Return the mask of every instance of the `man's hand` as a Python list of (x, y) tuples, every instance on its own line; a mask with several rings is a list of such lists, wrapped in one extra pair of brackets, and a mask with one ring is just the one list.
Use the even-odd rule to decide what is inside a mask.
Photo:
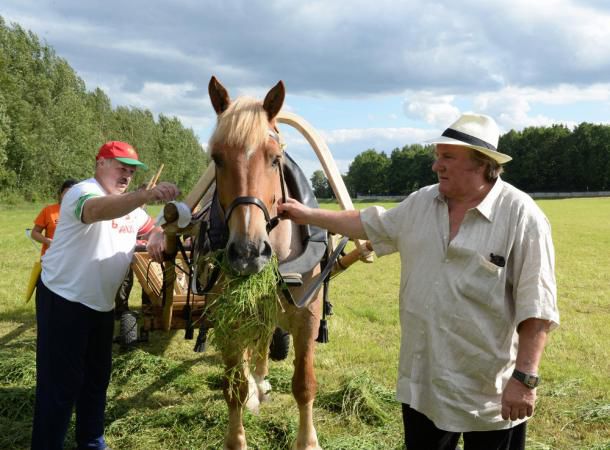
[(163, 262), (163, 254), (165, 247), (165, 237), (162, 228), (156, 227), (150, 234), (148, 240), (147, 247), (147, 251), (152, 260), (159, 263)]
[(151, 199), (150, 202), (161, 201), (167, 202), (176, 199), (180, 194), (180, 190), (174, 184), (167, 182), (160, 182), (154, 187), (148, 191)]
[(291, 198), (287, 198), (285, 202), (278, 204), (278, 214), (283, 218), (292, 220), (296, 223), (301, 225), (309, 223), (307, 220), (309, 218), (311, 209), (296, 200)]
[(501, 412), (503, 420), (514, 420), (521, 419), (532, 416), (534, 412), (536, 396), (536, 389), (530, 389), (517, 380), (511, 377), (508, 382), (502, 394), (502, 407)]

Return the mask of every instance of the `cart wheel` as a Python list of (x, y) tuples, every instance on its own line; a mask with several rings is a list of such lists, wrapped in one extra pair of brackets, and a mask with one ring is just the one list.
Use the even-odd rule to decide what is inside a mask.
[(119, 342), (122, 349), (126, 350), (133, 346), (137, 341), (137, 316), (135, 312), (130, 311), (126, 311), (121, 314), (120, 320), (120, 331)]
[(290, 341), (290, 334), (286, 331), (279, 327), (276, 327), (271, 341), (269, 354), (270, 358), (274, 361), (279, 361), (284, 360), (288, 356)]

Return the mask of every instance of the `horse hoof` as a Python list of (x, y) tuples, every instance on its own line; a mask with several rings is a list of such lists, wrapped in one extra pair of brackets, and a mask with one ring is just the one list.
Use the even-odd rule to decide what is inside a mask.
[(245, 405), (248, 411), (249, 411), (253, 414), (258, 415), (260, 408), (260, 402), (258, 398), (253, 396), (249, 398), (248, 399)]
[(272, 388), (270, 383), (268, 380), (264, 380), (262, 383), (258, 384), (259, 401), (262, 403), (270, 400), (270, 395)]
[(245, 406), (249, 411), (257, 415), (259, 411), (260, 401), (260, 394), (259, 385), (250, 373), (248, 376), (248, 396), (246, 401)]

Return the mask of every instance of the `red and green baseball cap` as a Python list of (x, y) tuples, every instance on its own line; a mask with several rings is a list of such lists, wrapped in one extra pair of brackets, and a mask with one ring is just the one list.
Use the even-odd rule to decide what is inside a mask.
[(110, 159), (115, 159), (125, 164), (142, 167), (145, 171), (148, 167), (143, 163), (139, 161), (137, 152), (135, 150), (130, 144), (119, 141), (109, 141), (101, 146), (96, 157), (96, 161), (101, 158)]

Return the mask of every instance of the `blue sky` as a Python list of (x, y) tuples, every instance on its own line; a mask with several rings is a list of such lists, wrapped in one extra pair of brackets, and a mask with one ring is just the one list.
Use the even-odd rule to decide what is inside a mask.
[[(6, 22), (16, 23), (38, 35), (74, 68), (90, 90), (100, 86), (116, 105), (133, 106), (176, 117), (194, 130), (205, 146), (216, 119), (207, 96), (207, 84), (212, 74), (219, 78), (233, 97), (245, 94), (261, 98), (280, 78), (287, 86), (285, 108), (308, 120), (326, 140), (341, 172), (345, 173), (354, 157), (369, 147), (389, 153), (395, 148), (436, 136), (464, 111), (475, 111), (492, 115), (504, 131), (561, 123), (572, 126), (581, 122), (610, 123), (610, 2), (603, 0), (445, 0), (308, 1), (282, 0), (133, 0), (129, 1), (3, 0), (0, 13)], [(308, 175), (320, 167), (313, 152), (298, 134), (284, 125), (288, 149)]]

